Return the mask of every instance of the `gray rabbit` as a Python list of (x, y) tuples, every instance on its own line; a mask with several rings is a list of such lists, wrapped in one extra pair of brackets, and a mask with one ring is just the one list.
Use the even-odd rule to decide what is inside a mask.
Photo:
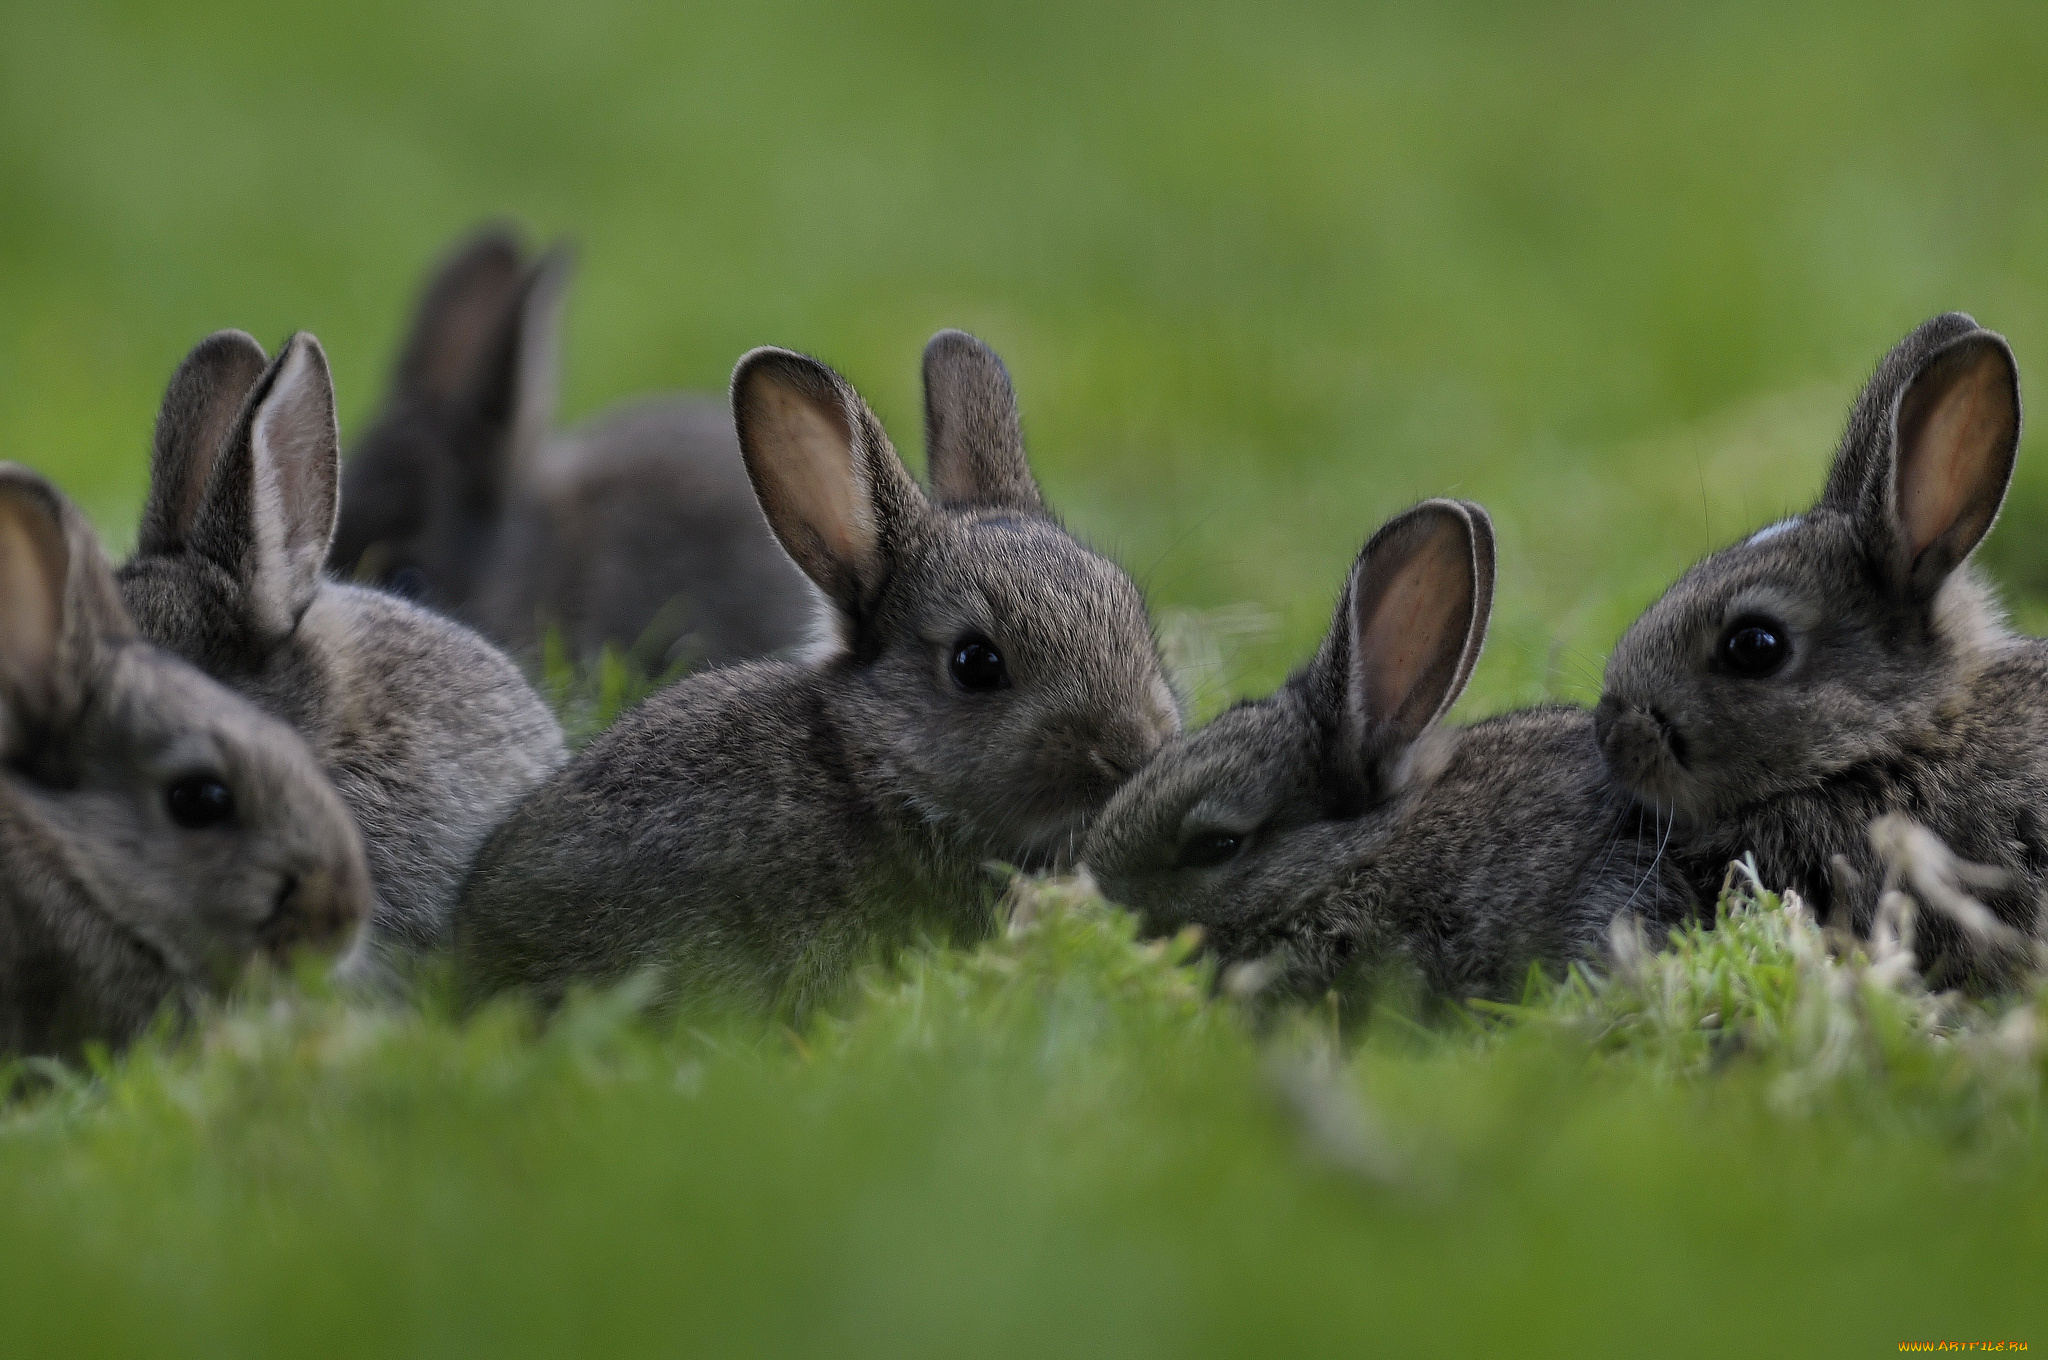
[(687, 988), (752, 1003), (809, 1004), (857, 959), (926, 927), (964, 939), (988, 927), (995, 859), (1033, 870), (1068, 863), (1090, 816), (1180, 723), (1138, 589), (1119, 568), (1082, 547), (1052, 519), (1026, 461), (1014, 395), (998, 357), (965, 333), (941, 332), (924, 354), (930, 494), (913, 480), (860, 395), (826, 365), (783, 349), (754, 350), (735, 369), (732, 398), (746, 467), (777, 537), (827, 600), (826, 640), (803, 661), (756, 662), (700, 673), (650, 697), (535, 793), (490, 839), (465, 890), (458, 927), (473, 986), (483, 990), (519, 985), (550, 998), (574, 978), (607, 979), (645, 963), (673, 963)]
[[(1964, 859), (2003, 869), (2008, 883), (1985, 901), (2009, 927), (2034, 930), (2048, 859), (2048, 647), (2012, 634), (1968, 557), (1992, 526), (2012, 475), (2022, 421), (2016, 363), (2005, 341), (1957, 312), (1924, 323), (1887, 355), (1857, 401), (1818, 504), (1698, 563), (1627, 631), (1611, 656), (1597, 718), (1600, 742), (1613, 774), (1644, 803), (1677, 818), (1673, 849), (1700, 889), (1718, 881), (1728, 861), (1754, 851), (1763, 880), (1796, 888), (1818, 909), (1868, 927), (1881, 874), (1867, 835), (1873, 817), (1901, 812), (1929, 827)], [(1928, 960), (1935, 974), (1956, 978), (1974, 965), (1936, 939)]]
[(294, 335), (273, 362), (247, 334), (217, 332), (195, 348), (171, 381), (157, 425), (151, 484), (135, 554), (117, 573), (122, 594), (141, 631), (294, 726), (312, 747), (361, 826), (377, 900), (371, 937), (378, 965), (440, 944), (464, 874), (485, 835), (526, 791), (567, 758), (558, 723), (509, 659), (467, 628), (380, 591), (322, 579), (335, 518), (339, 460), (333, 390), (322, 348), (309, 334)]
[(0, 1056), (73, 1054), (89, 1042), (120, 1046), (164, 1008), (224, 989), (257, 953), (281, 958), (301, 948), (338, 952), (356, 938), (370, 906), (367, 873), (355, 825), (306, 747), (289, 729), (178, 659), (139, 640), (121, 604), (108, 564), (84, 519), (46, 480), (20, 467), (0, 463), (0, 868)]
[(351, 446), (331, 567), (339, 574), (387, 586), (465, 621), (517, 654), (531, 658), (545, 625), (557, 628), (574, 655), (587, 656), (609, 642), (657, 673), (673, 663), (722, 663), (762, 656), (803, 643), (816, 606), (809, 585), (774, 542), (745, 476), (727, 405), (711, 398), (659, 397), (626, 404), (565, 435), (553, 434), (560, 314), (571, 262), (560, 248), (528, 264), (510, 233), (491, 228), (466, 243), (443, 264), (425, 293), (381, 414)]
[(1330, 632), (1313, 660), (1270, 697), (1236, 706), (1170, 744), (1113, 798), (1087, 837), (1082, 858), (1107, 896), (1140, 912), (1148, 931), (1165, 934), (1194, 923), (1221, 963), (1269, 963), (1280, 993), (1313, 997), (1334, 986), (1357, 991), (1402, 973), (1432, 998), (1516, 998), (1532, 967), (1599, 959), (1618, 913), (1674, 922), (1692, 910), (1692, 897), (1659, 850), (1661, 829), (1605, 777), (1588, 712), (1563, 706), (1518, 711), (1454, 730), (1436, 726), (1468, 681), (1485, 637), (1496, 568), (1490, 518), (1474, 503), (1432, 499), (1388, 521), (1362, 549), (1341, 595)]

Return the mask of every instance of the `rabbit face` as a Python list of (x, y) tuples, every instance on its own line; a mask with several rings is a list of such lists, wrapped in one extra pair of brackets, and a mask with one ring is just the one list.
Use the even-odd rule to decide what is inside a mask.
[(1817, 781), (1881, 753), (1898, 731), (1900, 714), (1930, 707), (1941, 695), (1928, 691), (1978, 595), (1968, 577), (1952, 578), (1936, 611), (1917, 610), (1869, 588), (1854, 525), (1841, 515), (1818, 511), (1716, 555), (1691, 573), (1632, 625), (1613, 652), (1595, 719), (1598, 740), (1613, 776), (1659, 811), (1701, 820)]
[(202, 675), (145, 645), (135, 643), (109, 658), (107, 690), (89, 704), (59, 757), (62, 782), (27, 793), (67, 845), (122, 847), (122, 854), (74, 861), (111, 922), (148, 946), (169, 973), (188, 983), (222, 987), (259, 951), (281, 961), (301, 948), (336, 955), (350, 946), (368, 914), (369, 884), (352, 822), (299, 739), (285, 726), (224, 694)]
[(1168, 934), (1188, 925), (1200, 926), (1207, 946), (1226, 962), (1263, 956), (1281, 944), (1294, 921), (1311, 911), (1344, 865), (1356, 864), (1390, 833), (1396, 820), (1389, 797), (1358, 816), (1335, 817), (1318, 723), (1309, 716), (1302, 691), (1291, 687), (1263, 701), (1239, 705), (1172, 743), (1113, 798), (1088, 836), (1083, 858), (1106, 896), (1139, 912), (1149, 934)]
[(1612, 775), (1643, 802), (1685, 820), (1704, 822), (1908, 751), (2005, 634), (1985, 591), (1962, 563), (1993, 522), (2011, 473), (2020, 422), (2016, 371), (2004, 343), (1964, 317), (1949, 315), (1924, 325), (1888, 358), (1860, 400), (1820, 504), (1805, 515), (1770, 527), (1698, 564), (1626, 631), (1610, 660), (1595, 722), (1599, 744)]
[(886, 750), (885, 763), (921, 809), (956, 825), (987, 855), (1033, 869), (1071, 864), (1086, 824), (1113, 791), (1178, 728), (1178, 710), (1159, 663), (1142, 598), (1123, 572), (1042, 519), (997, 512), (940, 513), (911, 540), (910, 567), (893, 578), (874, 621), (881, 652), (860, 669), (858, 693)]
[(0, 465), (0, 864), (0, 1044), (37, 1052), (67, 1052), (86, 1040), (123, 1041), (168, 997), (223, 989), (256, 951), (281, 958), (303, 947), (337, 953), (358, 935), (371, 901), (363, 850), (353, 819), (298, 736), (184, 662), (137, 639), (108, 567), (83, 519), (45, 481), (21, 469)]

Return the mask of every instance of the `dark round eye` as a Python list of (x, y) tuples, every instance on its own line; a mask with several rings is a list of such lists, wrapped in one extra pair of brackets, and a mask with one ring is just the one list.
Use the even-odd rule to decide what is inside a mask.
[(1780, 625), (1769, 619), (1745, 618), (1736, 622), (1722, 639), (1721, 652), (1729, 669), (1736, 674), (1748, 677), (1764, 677), (1778, 670), (1789, 657), (1790, 647)]
[(1180, 848), (1178, 864), (1181, 868), (1197, 869), (1217, 866), (1233, 858), (1241, 849), (1245, 838), (1237, 833), (1222, 831), (1210, 831), (1191, 836)]
[(957, 644), (950, 661), (950, 672), (955, 681), (964, 689), (976, 692), (992, 691), (1008, 686), (1010, 682), (1004, 659), (987, 637), (974, 634), (964, 638)]
[(171, 816), (179, 826), (189, 829), (205, 829), (226, 821), (234, 815), (234, 801), (232, 793), (222, 781), (210, 775), (192, 775), (180, 779), (170, 785), (166, 792), (166, 803)]
[(426, 574), (416, 566), (407, 565), (398, 568), (389, 575), (386, 586), (390, 592), (408, 600), (418, 601), (426, 595), (429, 583)]

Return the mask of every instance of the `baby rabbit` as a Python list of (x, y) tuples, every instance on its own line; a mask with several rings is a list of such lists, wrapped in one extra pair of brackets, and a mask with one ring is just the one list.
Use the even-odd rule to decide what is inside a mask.
[(1224, 964), (1269, 960), (1280, 993), (1310, 997), (1403, 970), (1434, 998), (1518, 998), (1532, 962), (1556, 966), (1600, 956), (1617, 913), (1674, 921), (1692, 908), (1692, 897), (1659, 853), (1658, 827), (1605, 778), (1587, 711), (1557, 706), (1515, 712), (1452, 731), (1436, 728), (1474, 669), (1490, 615), (1495, 565), (1491, 520), (1477, 504), (1439, 499), (1417, 505), (1386, 523), (1362, 549), (1341, 595), (1331, 630), (1313, 660), (1269, 698), (1240, 704), (1171, 743), (1112, 799), (1087, 836), (1082, 859), (1108, 897), (1138, 910), (1153, 934), (1199, 924), (1207, 946)]
[(465, 890), (457, 927), (472, 980), (486, 990), (520, 984), (549, 999), (574, 978), (605, 979), (650, 962), (673, 964), (685, 985), (734, 1000), (809, 1005), (854, 962), (926, 924), (963, 937), (987, 927), (996, 859), (1034, 870), (1067, 862), (1090, 816), (1179, 724), (1139, 591), (1120, 569), (1077, 544), (1049, 514), (1026, 461), (1014, 394), (999, 358), (974, 338), (949, 330), (932, 339), (924, 355), (930, 494), (912, 479), (859, 394), (825, 364), (782, 349), (756, 349), (738, 363), (732, 397), (745, 464), (778, 539), (827, 600), (828, 639), (803, 661), (755, 662), (701, 673), (659, 692), (621, 720), (525, 802), (487, 844)]
[(816, 606), (810, 587), (773, 540), (747, 481), (726, 404), (691, 396), (652, 398), (622, 407), (567, 435), (553, 435), (560, 314), (571, 261), (560, 248), (528, 265), (512, 235), (495, 228), (479, 234), (445, 262), (425, 294), (380, 416), (351, 446), (330, 567), (341, 575), (380, 584), (462, 619), (517, 654), (532, 656), (547, 625), (557, 628), (574, 655), (586, 656), (611, 643), (658, 673), (676, 661), (722, 663), (762, 656), (803, 642)]
[(320, 759), (361, 827), (377, 901), (370, 936), (380, 966), (441, 943), (462, 879), (484, 836), (526, 791), (567, 758), (559, 726), (515, 666), (468, 629), (379, 591), (323, 580), (320, 573), (333, 531), (339, 463), (333, 391), (322, 349), (310, 335), (294, 335), (273, 362), (249, 336), (228, 330), (200, 342), (173, 377), (157, 424), (151, 484), (135, 554), (117, 573), (125, 602), (145, 637), (179, 654), (297, 728)]
[[(1985, 901), (2008, 926), (2033, 930), (2048, 866), (2048, 651), (2040, 641), (2013, 636), (1967, 558), (1993, 525), (2012, 475), (2022, 420), (2016, 363), (2004, 340), (1957, 312), (1924, 323), (1886, 356), (1855, 405), (1820, 501), (1805, 514), (1773, 525), (1697, 564), (1627, 631), (1610, 658), (1598, 714), (1599, 741), (1612, 774), (1644, 804), (1676, 818), (1675, 851), (1699, 891), (1717, 883), (1729, 860), (1754, 851), (1764, 882), (1794, 887), (1816, 907), (1868, 927), (1881, 874), (1866, 834), (1873, 817), (1899, 811), (1933, 829), (1961, 858), (2004, 869), (2008, 884)], [(1954, 972), (1959, 963), (1936, 951), (1935, 972)]]
[(367, 874), (355, 825), (307, 749), (291, 731), (186, 664), (136, 638), (96, 539), (79, 514), (47, 481), (19, 466), (0, 464), (0, 890), (0, 1056), (73, 1055), (89, 1041), (118, 1046), (139, 1032), (163, 1007), (226, 988), (256, 952), (280, 958), (301, 947), (338, 952), (356, 937), (370, 905)]

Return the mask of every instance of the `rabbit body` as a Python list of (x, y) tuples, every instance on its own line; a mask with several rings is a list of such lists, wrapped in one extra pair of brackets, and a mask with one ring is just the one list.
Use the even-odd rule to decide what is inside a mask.
[(1477, 505), (1433, 500), (1389, 522), (1365, 548), (1346, 587), (1332, 631), (1315, 659), (1269, 698), (1241, 704), (1170, 744), (1115, 797), (1090, 832), (1082, 858), (1108, 896), (1138, 911), (1153, 934), (1199, 925), (1207, 946), (1224, 964), (1271, 960), (1285, 993), (1311, 995), (1404, 974), (1432, 998), (1517, 998), (1533, 964), (1557, 968), (1602, 957), (1613, 921), (1626, 911), (1660, 924), (1683, 919), (1695, 901), (1660, 846), (1660, 827), (1606, 777), (1587, 710), (1559, 706), (1518, 711), (1454, 730), (1436, 727), (1476, 664), (1492, 593), (1491, 525)]
[(336, 572), (403, 592), (470, 624), (522, 658), (534, 656), (549, 628), (580, 658), (612, 645), (657, 673), (674, 664), (720, 664), (770, 655), (805, 642), (817, 607), (813, 591), (770, 534), (746, 477), (728, 406), (712, 399), (670, 395), (625, 404), (563, 435), (553, 432), (558, 335), (569, 261), (559, 249), (529, 264), (510, 234), (491, 229), (465, 244), (444, 264), (425, 294), (381, 414), (351, 447), (331, 565)]
[[(1958, 313), (1923, 324), (1886, 358), (1858, 401), (1819, 504), (1699, 563), (1627, 631), (1610, 659), (1597, 730), (1610, 770), (1642, 802), (1676, 818), (1673, 852), (1699, 890), (1718, 880), (1729, 860), (1754, 852), (1764, 882), (1794, 887), (1818, 909), (1867, 929), (1884, 874), (1868, 835), (1872, 818), (1897, 811), (1923, 823), (1963, 858), (2004, 870), (2006, 883), (1978, 894), (2009, 927), (2034, 931), (2048, 868), (2048, 645), (2012, 634), (1967, 558), (1994, 521), (2011, 475), (2021, 424), (2017, 370), (2005, 342)], [(1928, 959), (1939, 974), (1961, 965), (1938, 932)]]
[(118, 573), (123, 596), (144, 634), (246, 695), (303, 734), (361, 826), (377, 896), (372, 935), (377, 964), (389, 965), (441, 943), (464, 876), (483, 838), (525, 793), (567, 757), (558, 723), (510, 660), (466, 627), (383, 592), (321, 579), (319, 570), (332, 530), (338, 454), (325, 361), (312, 337), (297, 335), (267, 367), (253, 339), (227, 331), (199, 345), (173, 382), (160, 425), (151, 496), (137, 553)]
[(672, 965), (684, 986), (748, 1000), (810, 1003), (860, 957), (927, 927), (963, 939), (986, 929), (996, 881), (984, 866), (995, 859), (1031, 868), (1067, 862), (1089, 816), (1179, 723), (1137, 589), (1117, 567), (1084, 549), (1047, 516), (1026, 466), (1010, 383), (992, 352), (952, 331), (935, 338), (925, 355), (932, 494), (913, 482), (860, 397), (826, 366), (786, 351), (754, 351), (735, 373), (734, 399), (750, 473), (776, 532), (830, 602), (826, 642), (806, 661), (757, 662), (697, 674), (650, 697), (532, 795), (490, 839), (465, 890), (458, 928), (470, 979), (483, 991), (518, 985), (553, 998), (574, 978), (602, 980), (646, 964)]
[(164, 1008), (222, 991), (259, 952), (280, 960), (302, 947), (340, 953), (358, 934), (371, 906), (368, 875), (355, 823), (300, 738), (254, 705), (135, 635), (101, 552), (83, 518), (40, 477), (0, 464), (0, 780), (0, 1055), (73, 1054), (88, 1042), (122, 1045)]
[(463, 898), (463, 950), (485, 991), (520, 985), (554, 997), (573, 979), (606, 979), (647, 964), (673, 966), (698, 990), (745, 1005), (771, 1005), (785, 995), (798, 1002), (828, 987), (848, 968), (921, 932), (968, 941), (986, 932), (999, 881), (981, 863), (989, 848), (923, 818), (912, 797), (887, 795), (898, 779), (885, 744), (865, 742), (865, 717), (829, 678), (791, 663), (757, 662), (703, 672), (679, 682), (625, 716), (512, 816), (483, 853)]

